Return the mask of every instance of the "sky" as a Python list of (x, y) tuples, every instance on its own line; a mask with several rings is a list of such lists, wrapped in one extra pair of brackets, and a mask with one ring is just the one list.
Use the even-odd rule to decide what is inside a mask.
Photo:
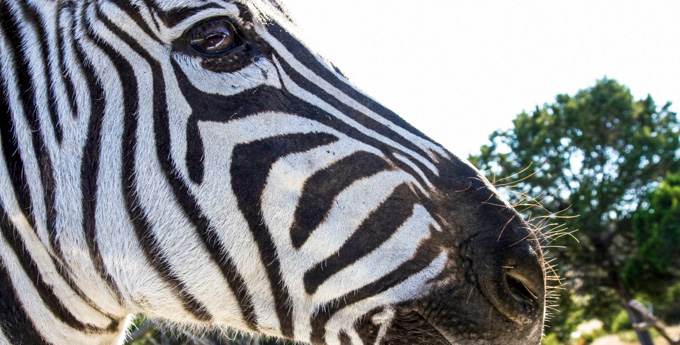
[(659, 106), (671, 100), (674, 111), (680, 111), (680, 1), (676, 0), (512, 0), (408, 0), (284, 0), (308, 45), (339, 67), (354, 84), (454, 153), (464, 157), (479, 150), (494, 130), (510, 128), (516, 114), (554, 101), (556, 94), (571, 94), (594, 85), (596, 80), (608, 77), (628, 86), (637, 99), (651, 94)]

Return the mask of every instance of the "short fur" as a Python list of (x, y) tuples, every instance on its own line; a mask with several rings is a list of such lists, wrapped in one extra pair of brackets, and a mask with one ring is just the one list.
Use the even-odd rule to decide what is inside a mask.
[[(349, 81), (299, 40), (285, 8), (276, 0), (235, 0), (229, 1), (161, 0), (0, 0), (0, 333), (0, 344), (108, 345), (121, 343), (129, 314), (142, 313), (186, 327), (224, 327), (316, 344), (454, 344), (458, 345), (537, 344), (541, 338), (545, 289), (542, 256), (537, 240), (519, 216), (472, 166), (455, 156), (351, 85)], [(235, 30), (236, 44), (223, 52), (209, 54), (196, 50), (194, 32), (226, 22)]]

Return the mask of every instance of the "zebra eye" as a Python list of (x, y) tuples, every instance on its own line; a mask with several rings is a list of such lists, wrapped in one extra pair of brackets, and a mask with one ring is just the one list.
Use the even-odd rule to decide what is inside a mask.
[(223, 54), (240, 45), (240, 41), (235, 28), (231, 22), (224, 18), (210, 19), (199, 23), (190, 29), (187, 33), (189, 41), (193, 49), (200, 53), (208, 55), (218, 55)]

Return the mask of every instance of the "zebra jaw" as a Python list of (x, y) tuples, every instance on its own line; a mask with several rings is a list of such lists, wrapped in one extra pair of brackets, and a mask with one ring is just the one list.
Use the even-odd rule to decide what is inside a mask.
[(542, 254), (536, 236), (480, 173), (351, 85), (345, 77), (302, 43), (278, 0), (91, 0), (0, 0), (0, 231), (0, 344), (107, 345), (123, 343), (127, 315), (141, 313), (185, 327), (225, 327), (307, 343), (337, 345), (383, 344), (518, 345), (540, 343), (546, 290)]

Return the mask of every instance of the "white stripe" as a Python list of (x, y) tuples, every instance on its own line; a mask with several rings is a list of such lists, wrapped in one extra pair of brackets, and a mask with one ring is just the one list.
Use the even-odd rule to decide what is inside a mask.
[[(426, 183), (429, 190), (434, 190), (435, 188), (434, 186), (420, 168), (415, 164), (408, 158), (398, 153), (394, 153), (393, 156), (400, 161), (407, 165), (417, 173), (425, 182)], [(429, 193), (425, 192), (426, 196), (429, 196)], [(423, 189), (424, 190), (425, 189), (421, 187), (421, 189)]]
[[(280, 80), (277, 77), (277, 73), (276, 69), (272, 63), (266, 59), (262, 58), (252, 62), (246, 67), (241, 69), (236, 73), (225, 73), (215, 72), (199, 67), (204, 60), (203, 58), (189, 56), (179, 53), (174, 53), (173, 58), (179, 65), (193, 87), (205, 93), (209, 94), (225, 96), (232, 96), (263, 85), (268, 85), (277, 88), (281, 88)], [(226, 119), (229, 114), (225, 114)]]
[(375, 344), (381, 344), (383, 339), (386, 334), (388, 328), (391, 327), (395, 315), (395, 311), (393, 307), (388, 307), (383, 311), (375, 315), (370, 319), (372, 323), (379, 326), (379, 331), (376, 340)]
[(1, 328), (0, 331), (0, 345), (11, 345), (9, 341), (5, 336)]
[[(216, 5), (221, 8), (216, 8), (204, 9), (199, 12), (194, 14), (180, 22), (171, 28), (166, 27), (163, 22), (159, 20), (162, 32), (160, 37), (162, 41), (171, 42), (178, 38), (187, 30), (196, 23), (208, 18), (220, 16), (227, 16), (237, 20), (240, 13), (239, 7), (231, 3), (223, 1), (198, 2), (194, 0), (163, 0), (161, 1), (154, 1), (156, 7), (162, 11), (170, 11), (178, 9), (189, 9), (209, 5)], [(151, 23), (151, 20), (147, 20), (147, 23)]]
[(352, 88), (358, 93), (362, 94), (368, 98), (372, 98), (369, 96), (358, 87), (352, 84), (352, 82), (345, 76), (337, 72), (333, 65), (331, 61), (326, 59), (326, 58), (318, 53), (313, 52), (315, 59), (332, 74), (338, 79), (344, 83), (348, 86)]
[[(232, 258), (237, 270), (244, 280), (245, 286), (250, 294), (260, 330), (271, 335), (278, 333), (280, 328), (278, 319), (274, 313), (275, 305), (265, 265), (261, 260), (259, 250), (252, 235), (248, 230), (249, 226), (238, 207), (236, 198), (231, 188), (231, 181), (229, 161), (233, 147), (229, 144), (223, 146), (217, 140), (205, 142), (204, 153), (205, 175), (203, 183), (199, 186), (192, 186), (192, 190), (203, 211), (217, 230), (216, 237)], [(229, 126), (216, 123), (199, 123), (201, 135), (207, 138), (219, 138), (223, 135), (229, 136), (222, 131), (228, 131)]]

